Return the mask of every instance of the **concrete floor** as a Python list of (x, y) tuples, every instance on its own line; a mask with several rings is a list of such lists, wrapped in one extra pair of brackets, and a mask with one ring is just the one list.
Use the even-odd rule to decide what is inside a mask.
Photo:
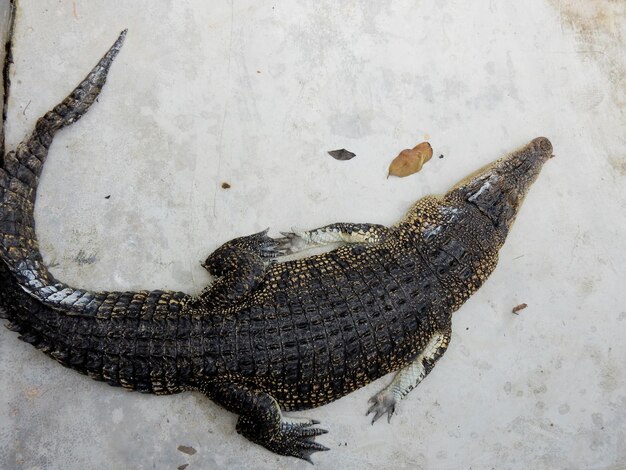
[[(402, 403), (390, 425), (382, 421), (371, 427), (365, 413), (368, 398), (388, 382), (389, 376), (332, 404), (300, 414), (317, 418), (331, 432), (319, 439), (332, 450), (315, 456), (317, 468), (505, 469), (626, 468), (626, 247), (626, 133), (626, 5), (623, 1), (531, 0), (524, 2), (405, 1), (285, 2), (249, 1), (114, 1), (20, 0), (16, 18), (7, 129), (8, 148), (15, 146), (44, 112), (71, 91), (124, 27), (130, 32), (100, 100), (79, 123), (57, 136), (41, 183), (36, 215), (42, 250), (57, 277), (78, 286), (96, 289), (171, 288), (196, 293), (209, 281), (198, 262), (225, 240), (270, 226), (275, 230), (313, 227), (336, 221), (394, 223), (416, 198), (443, 191), (470, 172), (541, 134), (551, 138), (556, 152), (531, 191), (490, 280), (455, 316), (451, 347), (427, 380)], [(129, 393), (90, 380), (64, 368), (5, 331), (0, 336), (0, 468), (51, 469), (136, 468), (309, 468), (307, 463), (273, 455), (239, 436), (234, 429), (236, 418), (197, 393), (160, 398)], [(420, 173), (404, 179), (385, 179), (388, 163), (401, 150), (428, 138), (436, 156)], [(334, 161), (325, 151), (345, 147), (358, 155), (349, 162)], [(529, 307), (514, 316), (510, 308), (524, 301)], [(177, 450), (180, 444), (196, 449), (192, 456)]]

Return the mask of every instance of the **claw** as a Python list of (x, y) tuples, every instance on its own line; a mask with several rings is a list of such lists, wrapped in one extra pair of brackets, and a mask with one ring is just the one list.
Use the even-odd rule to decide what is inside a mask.
[(308, 428), (302, 430), (302, 436), (311, 437), (322, 435), (328, 433), (328, 431), (324, 429), (316, 428)]
[(320, 444), (316, 443), (312, 443), (308, 448), (304, 448), (298, 452), (294, 453), (293, 456), (299, 458), (308, 462), (313, 465), (315, 465), (311, 457), (315, 452), (326, 451), (330, 450), (329, 448)]
[(266, 236), (269, 231), (270, 227), (267, 227), (267, 228), (263, 230), (252, 235), (250, 236), (255, 237), (262, 237)]
[(301, 459), (306, 461), (313, 465), (315, 465), (311, 458), (312, 454), (319, 451), (326, 451), (331, 450), (325, 446), (318, 443), (313, 442), (312, 447), (302, 451), (297, 457), (301, 458)]
[(287, 447), (278, 451), (284, 455), (291, 455), (307, 461), (312, 464), (311, 456), (314, 452), (330, 450), (327, 447), (315, 441), (315, 437), (328, 433), (326, 429), (311, 427), (320, 423), (318, 420), (303, 418), (283, 418), (282, 433), (285, 438)]
[[(292, 417), (288, 418), (283, 418), (283, 426), (288, 429), (298, 429), (309, 428), (312, 426), (320, 423), (320, 421), (312, 419), (306, 418), (299, 418)], [(312, 428), (318, 430), (323, 431), (322, 434), (327, 432), (326, 430), (318, 428)]]
[(395, 411), (396, 399), (393, 393), (387, 392), (384, 390), (371, 398), (368, 402), (372, 404), (365, 415), (367, 416), (372, 413), (374, 414), (371, 424), (373, 425), (378, 419), (386, 413), (388, 424)]
[(288, 254), (293, 254), (310, 248), (315, 245), (306, 240), (305, 235), (306, 232), (303, 232), (292, 229), (292, 232), (280, 232), (283, 238), (277, 238), (276, 240), (279, 244), (280, 249), (284, 251)]
[(281, 248), (281, 244), (278, 239), (271, 238), (267, 235), (269, 228), (249, 236), (237, 240), (240, 245), (256, 252), (260, 256), (265, 259), (270, 259), (285, 255), (285, 251)]

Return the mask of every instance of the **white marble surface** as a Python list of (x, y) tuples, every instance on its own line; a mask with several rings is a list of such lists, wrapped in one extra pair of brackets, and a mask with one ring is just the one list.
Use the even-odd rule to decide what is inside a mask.
[[(625, 2), (575, 0), (510, 2), (416, 1), (222, 1), (20, 0), (18, 5), (7, 129), (9, 149), (22, 139), (39, 117), (72, 89), (125, 27), (129, 28), (127, 42), (112, 69), (101, 99), (79, 123), (57, 135), (42, 181), (36, 214), (42, 250), (57, 277), (81, 287), (104, 289), (169, 288), (196, 293), (209, 281), (198, 262), (225, 240), (271, 226), (274, 230), (313, 227), (336, 221), (394, 223), (418, 197), (443, 191), (466, 174), (541, 134), (551, 138), (557, 158), (550, 160), (529, 195), (501, 255), (500, 265), (485, 286), (454, 316), (453, 343), (431, 375), (401, 405), (391, 424), (368, 425), (367, 399), (387, 383), (388, 377), (325, 407), (301, 413), (319, 419), (330, 432), (320, 439), (332, 452), (314, 455), (318, 468), (486, 469), (623, 468), (626, 464), (626, 254), (625, 24)], [(234, 433), (235, 418), (198, 394), (158, 397), (127, 393), (68, 371), (6, 331), (0, 333), (0, 465), (1, 469), (174, 468), (189, 463), (188, 469), (243, 468), (310, 468), (307, 463), (270, 454)], [(403, 179), (385, 179), (387, 164), (401, 150), (425, 139), (431, 141), (436, 155), (419, 174)], [(324, 152), (344, 146), (358, 155), (349, 162), (336, 162)], [(182, 443), (198, 450), (192, 457), (176, 450)], [(524, 301), (529, 307), (515, 316), (510, 308)]]

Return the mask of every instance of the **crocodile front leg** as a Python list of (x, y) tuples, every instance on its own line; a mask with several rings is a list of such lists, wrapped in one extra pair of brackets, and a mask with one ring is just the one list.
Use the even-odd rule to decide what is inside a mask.
[(305, 231), (282, 232), (284, 238), (276, 239), (279, 243), (280, 248), (290, 254), (296, 253), (316, 246), (320, 246), (332, 243), (342, 242), (349, 243), (376, 243), (380, 242), (387, 236), (390, 231), (388, 227), (376, 224), (358, 223), (335, 223), (311, 230)]
[(278, 247), (277, 241), (267, 236), (267, 230), (252, 235), (234, 239), (224, 244), (209, 256), (202, 265), (212, 275), (217, 278), (215, 282), (203, 290), (199, 296), (191, 300), (190, 306), (195, 309), (206, 309), (210, 310), (231, 305), (256, 288), (263, 278), (266, 268), (267, 261), (284, 254)]
[(389, 423), (395, 410), (396, 403), (402, 399), (422, 381), (430, 372), (439, 358), (443, 355), (447, 348), (450, 338), (450, 330), (443, 332), (438, 332), (434, 334), (424, 349), (411, 364), (400, 370), (389, 385), (369, 400), (372, 405), (368, 410), (366, 414), (374, 413), (372, 424), (386, 412)]
[(229, 411), (240, 415), (236, 426), (237, 432), (251, 441), (261, 445), (275, 453), (283, 455), (297, 457), (312, 463), (311, 456), (314, 452), (330, 450), (314, 440), (316, 436), (327, 433), (324, 429), (313, 427), (318, 421), (302, 418), (283, 418), (280, 408), (275, 399), (265, 392), (246, 386), (230, 383), (210, 383), (200, 388), (209, 398)]

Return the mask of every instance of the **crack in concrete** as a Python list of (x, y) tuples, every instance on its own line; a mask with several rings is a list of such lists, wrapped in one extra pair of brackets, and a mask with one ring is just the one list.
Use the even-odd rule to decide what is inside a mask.
[(5, 37), (5, 53), (2, 71), (2, 125), (0, 128), (0, 166), (3, 166), (4, 162), (5, 148), (5, 124), (7, 116), (7, 109), (10, 87), (10, 67), (13, 62), (12, 53), (12, 42), (14, 29), (16, 4), (17, 0), (9, 0), (7, 21)]

